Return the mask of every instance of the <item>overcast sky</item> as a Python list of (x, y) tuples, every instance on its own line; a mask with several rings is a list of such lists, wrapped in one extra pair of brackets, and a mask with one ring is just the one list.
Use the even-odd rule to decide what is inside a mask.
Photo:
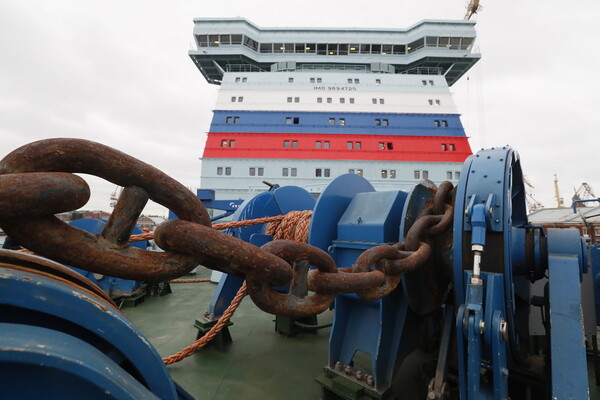
[[(423, 19), (462, 19), (468, 0), (382, 0), (365, 5), (364, 1), (345, 0), (286, 2), (270, 0), (200, 1), (70, 1), (0, 0), (0, 157), (31, 141), (55, 137), (86, 138), (114, 147), (155, 166), (193, 190), (199, 187), (200, 157), (210, 122), (218, 87), (207, 83), (186, 54), (193, 44), (193, 17), (245, 17), (260, 27), (366, 27), (405, 28)], [(473, 149), (511, 144), (520, 153), (525, 174), (534, 186), (534, 196), (547, 207), (555, 207), (553, 177), (557, 173), (562, 197), (570, 199), (574, 189), (587, 181), (600, 196), (599, 130), (600, 126), (600, 81), (596, 75), (600, 69), (597, 22), (600, 12), (600, 0), (586, 0), (575, 3), (555, 0), (503, 1), (481, 1), (482, 10), (476, 17), (478, 38), (476, 45), (483, 59), (452, 89)], [(109, 196), (116, 186), (97, 179), (88, 179), (94, 196), (84, 208), (109, 210)], [(164, 214), (164, 208), (151, 204), (146, 212)]]

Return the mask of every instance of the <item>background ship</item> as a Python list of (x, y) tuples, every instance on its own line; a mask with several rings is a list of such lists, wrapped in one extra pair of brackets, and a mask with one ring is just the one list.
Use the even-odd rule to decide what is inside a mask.
[(461, 164), (472, 152), (449, 88), (481, 58), (471, 50), (476, 36), (473, 21), (425, 20), (405, 29), (260, 28), (243, 18), (196, 18), (194, 27), (195, 49), (188, 53), (206, 80), (220, 88), (202, 159), (201, 187), (215, 189), (217, 199), (244, 198), (249, 191), (267, 190), (262, 180), (300, 186), (318, 194), (333, 177), (347, 173), (359, 174), (369, 179), (377, 190), (410, 188), (422, 179), (459, 181)]

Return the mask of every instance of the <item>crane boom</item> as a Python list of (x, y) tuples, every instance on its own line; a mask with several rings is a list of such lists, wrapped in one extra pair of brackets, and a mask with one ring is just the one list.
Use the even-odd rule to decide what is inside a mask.
[(464, 18), (465, 20), (469, 20), (473, 15), (479, 11), (480, 7), (480, 1), (478, 0), (470, 0), (470, 2), (468, 6), (467, 5), (467, 10)]

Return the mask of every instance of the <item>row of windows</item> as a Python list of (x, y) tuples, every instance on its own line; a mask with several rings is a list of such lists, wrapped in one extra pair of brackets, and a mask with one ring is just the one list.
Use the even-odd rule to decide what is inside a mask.
[[(396, 169), (382, 169), (379, 176), (383, 179), (396, 179), (397, 177)], [(315, 177), (331, 177), (331, 170), (328, 168), (315, 168)], [(282, 170), (282, 176), (285, 177), (289, 176), (296, 177), (298, 172), (297, 168), (283, 167)], [(249, 167), (249, 176), (264, 176), (264, 167)], [(415, 179), (429, 179), (429, 172), (426, 170), (414, 170), (413, 175)], [(446, 171), (446, 179), (452, 180), (453, 179), (458, 180), (460, 177), (460, 172), (456, 171)], [(231, 175), (231, 167), (217, 167), (217, 175)], [(363, 176), (363, 169), (348, 169), (348, 173)], [(600, 235), (600, 232), (595, 234)]]
[[(582, 230), (582, 235), (587, 238), (588, 236), (589, 238), (589, 231), (587, 227), (583, 227)], [(598, 227), (594, 228), (594, 236), (600, 236), (600, 228), (596, 228)]]
[[(345, 104), (346, 102), (346, 98), (342, 98), (344, 97), (338, 99), (340, 104)], [(326, 102), (330, 104), (333, 103), (333, 99), (331, 97), (327, 97), (329, 98), (326, 98)], [(317, 97), (317, 103), (323, 103), (323, 98), (321, 97)], [(350, 98), (348, 99), (350, 104), (354, 104), (355, 102), (355, 98)]]
[(221, 143), (221, 147), (235, 147), (235, 140), (222, 140)]
[(232, 34), (214, 34), (212, 35), (196, 35), (196, 40), (199, 47), (218, 47), (224, 45), (242, 45), (261, 53), (301, 53), (323, 55), (354, 55), (358, 54), (399, 55), (411, 53), (424, 47), (440, 47), (455, 50), (468, 50), (474, 41), (474, 37), (427, 36), (406, 44), (374, 44), (330, 43), (259, 43), (246, 35)]
[(240, 117), (234, 116), (236, 117), (228, 116), (226, 118), (226, 123), (229, 124), (238, 124), (240, 120)]
[[(321, 77), (310, 77), (309, 80), (310, 83), (322, 83), (323, 81)], [(356, 78), (347, 78), (347, 84), (360, 84), (360, 79)], [(236, 77), (235, 80), (236, 84), (241, 82), (244, 83), (248, 81), (247, 77)], [(428, 85), (433, 86), (435, 81), (431, 80), (422, 80), (422, 85)], [(375, 82), (376, 85), (381, 85), (381, 79), (376, 77)], [(294, 83), (294, 77), (288, 77), (288, 83)]]
[(381, 170), (380, 174), (381, 178), (385, 179), (387, 178), (391, 179), (395, 179), (396, 177), (396, 170)]
[(446, 120), (434, 120), (434, 126), (437, 127), (448, 127), (448, 121)]
[[(372, 104), (378, 104), (382, 105), (386, 103), (384, 98), (372, 98)], [(300, 97), (287, 97), (287, 103), (300, 103)], [(242, 96), (231, 96), (231, 102), (244, 102), (244, 97)], [(428, 99), (428, 104), (431, 105), (437, 105), (437, 106), (441, 105), (440, 99)], [(339, 98), (339, 104), (346, 104), (346, 98), (341, 97), (343, 98)], [(316, 100), (318, 104), (323, 103), (323, 97), (317, 97)], [(333, 103), (333, 98), (329, 97), (325, 101), (330, 104)], [(355, 98), (349, 98), (349, 104), (355, 104)]]
[(249, 170), (249, 175), (252, 176), (258, 175), (259, 176), (263, 176), (264, 174), (264, 168), (262, 167), (250, 167)]
[(456, 148), (454, 144), (441, 144), (442, 151), (456, 151)]
[[(359, 150), (362, 149), (362, 143), (358, 141), (354, 142), (350, 141), (346, 141), (346, 149), (355, 149)], [(283, 140), (283, 148), (298, 148), (299, 145), (297, 140)], [(393, 150), (393, 142), (378, 142), (378, 150)], [(329, 149), (330, 147), (330, 141), (315, 141), (315, 148), (320, 149), (320, 148)], [(235, 147), (235, 140), (223, 139), (221, 142), (221, 147), (228, 147), (232, 148)], [(456, 151), (456, 147), (455, 144), (445, 144), (444, 142), (441, 146), (442, 151)]]

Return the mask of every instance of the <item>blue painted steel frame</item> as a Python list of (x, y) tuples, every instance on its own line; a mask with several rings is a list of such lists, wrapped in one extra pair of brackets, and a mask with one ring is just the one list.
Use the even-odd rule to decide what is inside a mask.
[(583, 319), (581, 304), (581, 293), (580, 286), (583, 261), (583, 253), (578, 230), (572, 229), (548, 229), (548, 271), (550, 323), (550, 347), (552, 390), (552, 398), (561, 399), (589, 399), (589, 388)]
[[(122, 368), (126, 365), (130, 374), (156, 396), (163, 399), (177, 399), (179, 390), (171, 379), (162, 359), (147, 339), (113, 306), (77, 287), (30, 272), (0, 268), (0, 323), (32, 325), (61, 332), (74, 337), (97, 349)], [(15, 359), (3, 360), (2, 370)], [(75, 343), (71, 339), (65, 342), (65, 348)], [(23, 375), (23, 379), (30, 380), (30, 375)], [(52, 335), (52, 340), (58, 340), (58, 335)], [(37, 398), (44, 398), (43, 390)]]
[[(388, 242), (395, 243), (400, 235), (400, 224), (407, 194), (400, 191), (376, 193), (370, 183), (360, 176), (350, 174), (340, 176), (332, 181), (322, 193), (314, 209), (309, 238), (309, 243), (329, 252), (339, 267), (347, 267), (352, 265), (363, 251), (374, 246)], [(391, 387), (393, 375), (400, 363), (416, 346), (420, 339), (419, 333), (419, 324), (421, 320), (411, 309), (403, 287), (399, 286), (396, 290), (381, 300), (368, 303), (354, 294), (343, 294), (336, 296), (334, 318), (329, 345), (329, 368), (334, 369), (336, 362), (349, 365), (358, 350), (371, 355), (371, 370), (374, 381), (374, 388), (383, 393)], [(368, 227), (363, 230), (356, 228), (364, 225)]]
[(592, 272), (592, 276), (594, 289), (595, 309), (596, 318), (597, 324), (600, 324), (600, 243), (590, 246), (590, 261)]
[[(457, 344), (463, 351), (459, 351), (459, 376), (461, 397), (465, 399), (475, 399), (479, 396), (492, 396), (499, 399), (507, 390), (506, 381), (509, 363), (523, 356), (519, 351), (519, 341), (526, 341), (526, 338), (519, 338), (516, 332), (515, 309), (515, 290), (522, 297), (528, 298), (529, 285), (526, 281), (528, 277), (520, 270), (518, 275), (513, 269), (515, 261), (524, 259), (524, 245), (515, 245), (514, 238), (524, 238), (516, 232), (527, 227), (524, 189), (519, 157), (510, 147), (483, 150), (468, 158), (463, 166), (456, 196), (453, 245), (454, 249), (454, 277), (456, 302), (462, 307), (457, 316)], [(498, 245), (502, 246), (504, 264), (500, 266), (501, 274), (487, 273), (482, 265), (483, 287), (478, 288), (463, 277), (464, 256), (472, 256), (465, 241), (475, 244), (486, 244), (486, 234), (502, 233), (502, 240)], [(500, 352), (491, 357), (494, 381), (492, 386), (480, 387), (480, 354), (464, 351), (476, 347), (475, 341), (480, 341), (488, 355), (492, 348)], [(492, 329), (493, 320), (498, 324), (499, 318), (506, 319), (506, 344), (492, 341), (499, 336), (497, 325)], [(481, 318), (485, 318), (481, 332), (486, 334), (480, 339), (476, 333), (480, 329), (478, 325)], [(473, 211), (479, 211), (478, 217), (473, 219)], [(496, 278), (490, 279), (492, 275), (502, 278), (499, 284)], [(471, 317), (462, 319), (465, 312)], [(484, 291), (479, 296), (477, 291)]]

